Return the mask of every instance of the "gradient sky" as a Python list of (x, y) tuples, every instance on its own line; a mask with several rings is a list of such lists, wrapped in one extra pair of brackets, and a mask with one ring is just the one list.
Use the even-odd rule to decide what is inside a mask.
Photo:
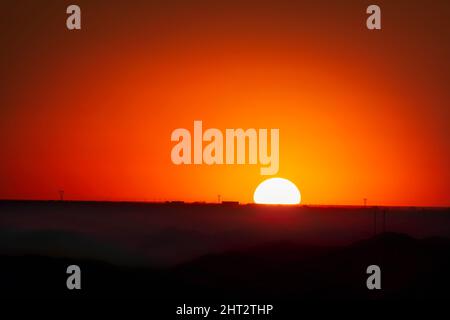
[[(218, 193), (225, 199), (251, 203), (254, 189), (266, 176), (260, 176), (259, 166), (174, 166), (170, 158), (172, 130), (183, 127), (192, 130), (193, 120), (202, 120), (205, 128), (280, 128), (280, 169), (277, 176), (292, 180), (301, 191), (303, 204), (361, 204), (366, 196), (369, 204), (450, 206), (450, 134), (449, 130), (450, 72), (450, 3), (446, 1), (375, 1), (382, 9), (382, 31), (368, 31), (365, 26), (367, 1), (38, 1), (2, 1), (0, 13), (0, 199), (56, 199), (60, 188), (65, 190), (67, 199), (100, 200), (159, 200), (216, 201)], [(80, 5), (82, 12), (82, 31), (67, 31), (65, 8), (74, 3)]]

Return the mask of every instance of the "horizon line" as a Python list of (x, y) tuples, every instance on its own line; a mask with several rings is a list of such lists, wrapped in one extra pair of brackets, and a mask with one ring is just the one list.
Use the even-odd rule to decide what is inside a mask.
[(279, 206), (284, 207), (343, 207), (366, 208), (421, 208), (444, 209), (450, 209), (450, 206), (422, 205), (423, 206), (413, 205), (383, 205), (375, 204), (371, 205), (345, 204), (317, 204), (311, 203), (289, 204), (260, 204), (252, 202), (244, 202), (229, 200), (224, 200), (220, 202), (195, 201), (173, 200), (164, 200), (160, 201), (156, 200), (93, 200), (71, 199), (63, 199), (65, 200), (57, 199), (4, 199), (0, 198), (0, 202), (41, 202), (74, 203), (125, 203), (148, 204), (167, 204), (190, 205), (226, 205), (245, 206), (250, 205), (275, 207)]

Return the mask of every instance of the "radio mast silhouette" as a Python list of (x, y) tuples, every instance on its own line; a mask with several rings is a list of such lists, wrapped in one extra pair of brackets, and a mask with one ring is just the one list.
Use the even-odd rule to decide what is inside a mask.
[(60, 201), (64, 201), (64, 190), (59, 190)]

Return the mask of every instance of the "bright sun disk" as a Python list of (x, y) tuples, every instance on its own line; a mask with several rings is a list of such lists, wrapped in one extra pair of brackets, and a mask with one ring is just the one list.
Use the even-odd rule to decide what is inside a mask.
[(258, 204), (299, 204), (301, 200), (300, 190), (297, 188), (295, 184), (288, 180), (283, 178), (270, 178), (260, 183), (256, 189), (254, 193), (254, 202)]

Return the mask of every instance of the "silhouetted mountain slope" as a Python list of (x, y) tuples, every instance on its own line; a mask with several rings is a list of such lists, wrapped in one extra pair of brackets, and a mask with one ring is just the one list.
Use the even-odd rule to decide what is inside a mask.
[[(407, 298), (450, 298), (449, 288), (450, 284), (450, 240), (437, 238), (420, 240), (399, 234), (387, 233), (344, 247), (322, 247), (301, 245), (291, 242), (275, 242), (216, 254), (206, 255), (175, 267), (162, 269), (121, 267), (87, 260), (31, 256), (0, 256), (2, 294), (9, 296), (66, 297), (107, 297), (169, 299), (184, 301), (198, 300), (207, 301), (220, 301), (244, 299), (258, 300), (323, 299), (384, 299)], [(82, 290), (78, 292), (66, 290), (66, 267), (70, 264), (79, 264), (82, 270)], [(372, 264), (380, 265), (382, 272), (382, 290), (369, 291), (366, 287), (366, 267)]]

